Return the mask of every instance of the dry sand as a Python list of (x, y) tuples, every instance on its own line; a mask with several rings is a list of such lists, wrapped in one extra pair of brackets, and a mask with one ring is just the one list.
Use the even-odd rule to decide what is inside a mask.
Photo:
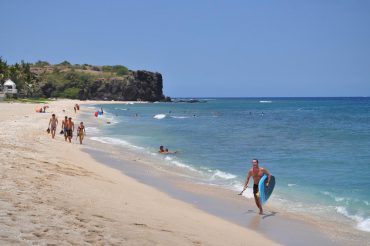
[[(34, 108), (41, 106), (36, 104), (0, 103), (0, 175), (0, 245), (160, 245), (278, 245), (258, 233), (204, 212), (187, 203), (175, 199), (162, 192), (124, 175), (119, 171), (103, 165), (81, 150), (81, 146), (75, 141), (71, 144), (67, 143), (59, 136), (54, 140), (45, 132), (51, 113), (35, 113)], [(50, 107), (49, 112), (56, 112), (60, 120), (57, 132), (60, 131), (62, 109), (67, 109), (67, 115), (73, 115), (73, 106), (76, 101), (61, 100), (49, 103)]]

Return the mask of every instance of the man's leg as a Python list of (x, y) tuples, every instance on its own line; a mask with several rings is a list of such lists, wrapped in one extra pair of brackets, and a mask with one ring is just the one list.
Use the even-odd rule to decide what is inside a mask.
[(258, 194), (254, 194), (255, 202), (260, 211), (260, 214), (263, 214), (263, 210), (261, 204), (260, 203), (259, 196), (256, 195)]

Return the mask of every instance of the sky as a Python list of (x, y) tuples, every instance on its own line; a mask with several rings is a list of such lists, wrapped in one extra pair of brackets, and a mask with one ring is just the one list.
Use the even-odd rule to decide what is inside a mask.
[(33, 62), (41, 60), (56, 64), (66, 60), (73, 64), (114, 65), (121, 64), (132, 70), (147, 70), (161, 73), (163, 77), (164, 95), (174, 97), (292, 97), (321, 96), (370, 96), (370, 1), (350, 0), (280, 0), (230, 1), (192, 0), (181, 1), (167, 0), (146, 1), (138, 0), (129, 1), (121, 0), (68, 0), (60, 1), (38, 0), (0, 0), (0, 56), (10, 64), (22, 61)]

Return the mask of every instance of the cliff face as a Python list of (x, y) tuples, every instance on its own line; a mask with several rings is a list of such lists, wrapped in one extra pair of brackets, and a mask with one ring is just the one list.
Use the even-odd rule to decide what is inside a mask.
[(159, 101), (165, 99), (162, 91), (163, 87), (162, 75), (160, 73), (156, 73), (145, 71), (131, 71), (130, 74), (123, 77), (111, 78), (105, 78), (97, 79), (91, 84), (87, 87), (80, 90), (79, 95), (79, 99), (84, 100), (88, 99), (93, 100), (120, 100), (135, 101), (139, 100), (148, 101)]

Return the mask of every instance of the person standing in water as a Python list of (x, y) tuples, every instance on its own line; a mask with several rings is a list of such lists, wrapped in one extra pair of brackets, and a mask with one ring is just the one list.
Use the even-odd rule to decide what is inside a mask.
[(255, 202), (260, 211), (260, 214), (263, 214), (263, 210), (262, 205), (260, 202), (259, 196), (260, 196), (258, 188), (258, 184), (263, 175), (267, 174), (268, 179), (266, 185), (266, 187), (268, 187), (270, 180), (271, 176), (269, 172), (265, 168), (261, 167), (259, 167), (259, 163), (258, 159), (253, 159), (252, 162), (252, 167), (248, 172), (244, 186), (243, 190), (240, 194), (247, 188), (250, 177), (253, 177), (254, 182), (253, 191)]
[(56, 114), (52, 114), (52, 116), (49, 121), (49, 129), (51, 130), (51, 134), (53, 139), (55, 138), (56, 129), (58, 124), (58, 120), (55, 115)]

